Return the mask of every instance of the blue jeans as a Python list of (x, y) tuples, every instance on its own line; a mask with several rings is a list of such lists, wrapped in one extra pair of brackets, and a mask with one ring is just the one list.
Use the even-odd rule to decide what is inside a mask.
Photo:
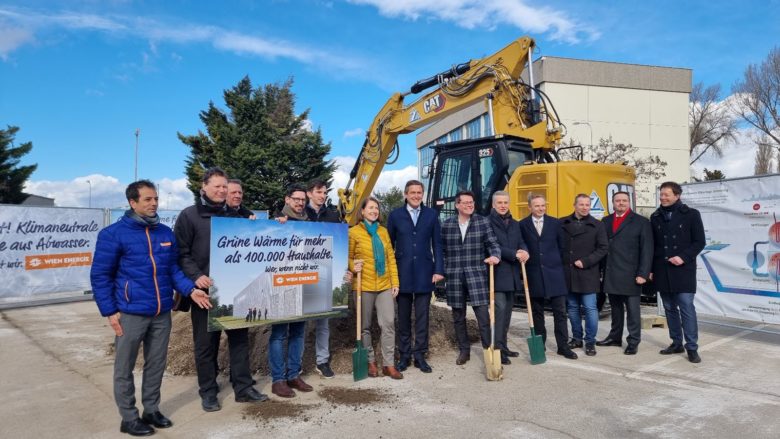
[[(291, 380), (299, 376), (301, 372), (301, 367), (304, 344), (304, 336), (305, 322), (295, 322), (287, 324), (278, 324), (272, 325), (271, 334), (269, 341), (269, 351), (268, 356), (270, 369), (273, 383), (287, 380)], [(284, 354), (284, 345), (286, 340), (287, 342), (287, 358), (285, 362)]]
[(578, 341), (583, 339), (583, 332), (580, 306), (585, 307), (585, 336), (584, 340), (585, 344), (594, 344), (598, 327), (597, 293), (569, 293), (567, 296), (567, 310), (572, 329), (572, 338)]
[(668, 293), (660, 292), (663, 303), (670, 337), (675, 345), (683, 345), (683, 336), (685, 339), (685, 349), (689, 351), (696, 351), (698, 348), (698, 331), (697, 318), (694, 303), (694, 293)]

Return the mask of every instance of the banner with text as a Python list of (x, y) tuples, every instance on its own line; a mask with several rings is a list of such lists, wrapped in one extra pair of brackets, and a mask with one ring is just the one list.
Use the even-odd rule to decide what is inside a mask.
[(698, 257), (696, 306), (700, 313), (771, 323), (780, 325), (780, 221), (780, 174), (742, 179), (724, 180), (684, 185), (682, 201), (700, 211), (705, 229), (707, 246)]
[(104, 209), (53, 208), (13, 206), (3, 206), (0, 210), (0, 272), (3, 280), (0, 284), (0, 298), (19, 297), (29, 297), (44, 294), (90, 290), (89, 274), (95, 242), (99, 231), (103, 226), (104, 218)]
[(214, 307), (209, 313), (209, 331), (229, 329), (342, 315), (341, 310), (334, 310), (334, 306), (346, 306), (350, 285), (342, 285), (347, 259), (347, 225), (342, 224), (291, 221), (281, 224), (273, 220), (255, 220), (214, 217), (211, 223), (210, 277), (215, 281), (210, 293)]

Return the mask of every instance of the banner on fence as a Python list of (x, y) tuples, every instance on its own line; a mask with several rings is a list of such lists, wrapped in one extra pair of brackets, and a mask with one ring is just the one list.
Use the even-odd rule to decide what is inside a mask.
[(700, 313), (780, 324), (780, 222), (780, 175), (764, 176), (684, 185), (682, 201), (700, 211), (705, 229), (707, 244), (698, 259), (696, 306)]
[(102, 209), (56, 208), (13, 206), (3, 206), (0, 210), (0, 272), (3, 280), (0, 284), (0, 298), (24, 297), (63, 292), (85, 291), (90, 289), (89, 275), (95, 243), (99, 230), (103, 227), (104, 213)]
[(342, 315), (341, 308), (334, 311), (334, 307), (346, 305), (350, 286), (341, 284), (347, 261), (347, 226), (343, 224), (287, 221), (284, 225), (272, 220), (254, 220), (213, 217), (211, 223), (210, 276), (215, 282), (210, 293), (214, 307), (209, 313), (209, 330), (229, 329)]

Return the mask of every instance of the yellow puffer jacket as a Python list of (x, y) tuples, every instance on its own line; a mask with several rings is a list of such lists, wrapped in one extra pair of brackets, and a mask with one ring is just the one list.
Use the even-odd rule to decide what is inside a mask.
[[(371, 236), (366, 229), (363, 222), (349, 229), (349, 243), (348, 258), (349, 270), (354, 273), (354, 259), (363, 260), (362, 279), (362, 291), (381, 292), (399, 286), (398, 272), (394, 253), (387, 229), (380, 225), (377, 231), (385, 250), (385, 275), (377, 277), (373, 252)], [(357, 289), (357, 276), (353, 276), (353, 289)]]

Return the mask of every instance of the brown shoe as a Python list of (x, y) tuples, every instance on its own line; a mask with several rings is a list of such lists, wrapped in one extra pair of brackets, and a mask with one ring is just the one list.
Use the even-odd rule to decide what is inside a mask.
[(272, 384), (272, 393), (280, 397), (287, 398), (291, 398), (296, 396), (295, 392), (288, 386), (287, 382), (283, 381), (279, 381)]
[(393, 366), (387, 366), (383, 367), (383, 375), (391, 377), (393, 379), (400, 380), (398, 379), (403, 379), (403, 375)]
[(378, 371), (377, 364), (374, 360), (374, 362), (369, 362), (368, 365), (368, 376), (373, 377), (378, 377)]
[(295, 379), (287, 381), (287, 385), (291, 388), (304, 392), (311, 392), (313, 389), (313, 387), (303, 381), (300, 377), (296, 377)]

